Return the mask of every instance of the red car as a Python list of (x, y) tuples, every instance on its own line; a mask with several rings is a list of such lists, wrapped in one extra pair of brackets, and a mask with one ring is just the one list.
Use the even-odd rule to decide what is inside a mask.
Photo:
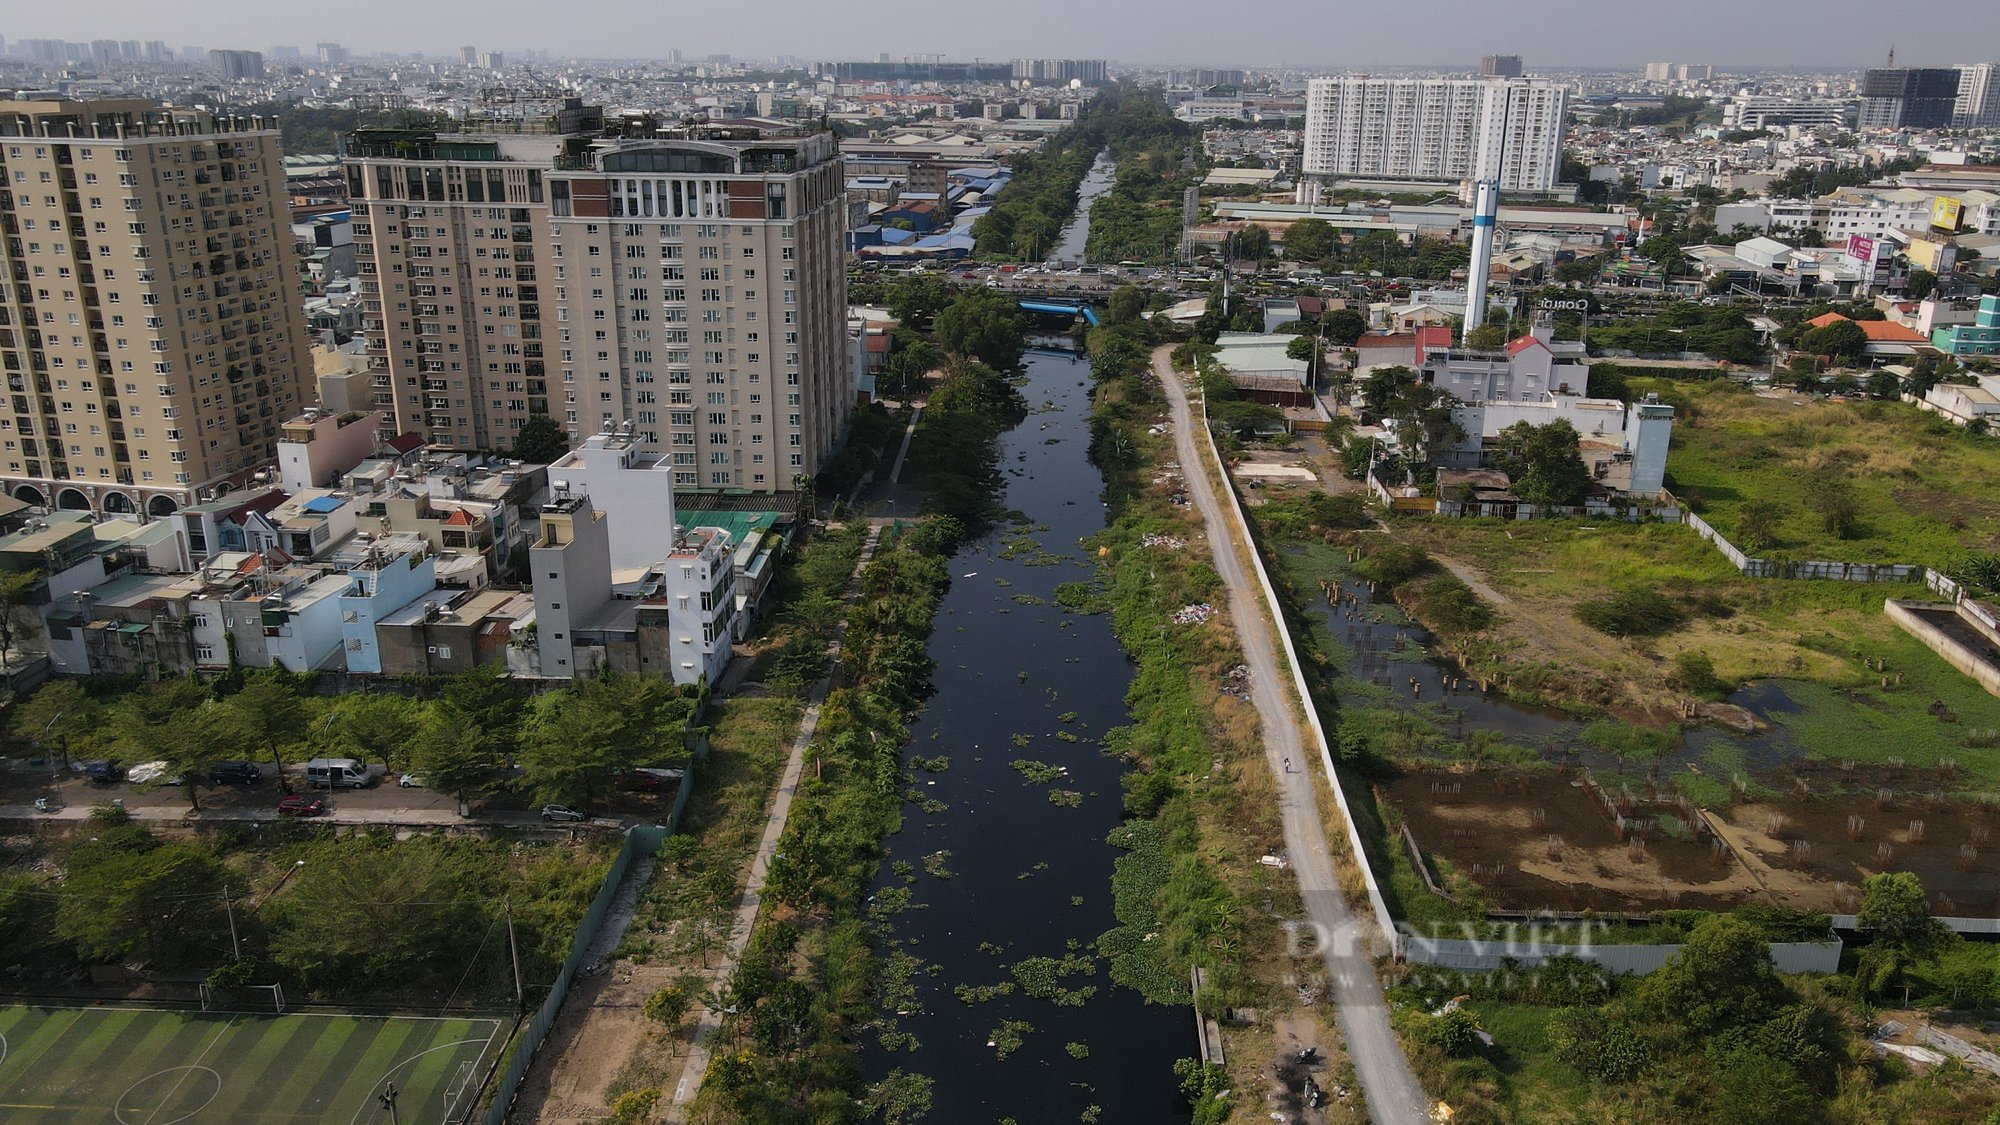
[(303, 816), (307, 817), (323, 815), (326, 811), (325, 802), (321, 799), (302, 796), (289, 796), (281, 799), (277, 806), (280, 816)]

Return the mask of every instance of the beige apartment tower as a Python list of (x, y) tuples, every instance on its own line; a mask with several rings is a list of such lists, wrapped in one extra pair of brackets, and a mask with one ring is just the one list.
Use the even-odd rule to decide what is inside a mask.
[(789, 493), (797, 477), (814, 475), (835, 448), (855, 396), (846, 357), (843, 180), (832, 134), (729, 123), (663, 130), (642, 119), (605, 128), (600, 117), (572, 103), (542, 133), (416, 134), (360, 133), (350, 139), (348, 165), (376, 406), (438, 445), (505, 450), (530, 414), (549, 413), (576, 445), (598, 433), (620, 433), (671, 462), (675, 492)]
[(142, 100), (0, 102), (0, 219), (5, 292), (0, 292), (0, 362), (8, 381), (7, 409), (0, 412), (0, 475), (9, 494), (36, 505), (155, 517), (244, 484), (271, 462), (280, 423), (304, 407), (312, 375), (309, 337), (293, 285), (295, 270), (277, 122), (221, 118)]

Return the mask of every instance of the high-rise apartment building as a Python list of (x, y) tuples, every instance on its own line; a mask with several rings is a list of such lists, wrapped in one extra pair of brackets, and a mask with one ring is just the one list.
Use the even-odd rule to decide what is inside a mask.
[(1865, 72), (1862, 84), (1859, 123), (1860, 129), (1917, 129), (1947, 127), (1952, 124), (1959, 93), (1960, 70), (1946, 68), (1894, 68), (1873, 68)]
[(1106, 81), (1108, 65), (1105, 59), (1046, 59), (1018, 58), (1011, 61), (1013, 80), (1047, 84), (1066, 84), (1073, 80), (1088, 85), (1101, 85)]
[(0, 411), (0, 487), (31, 503), (120, 514), (165, 515), (213, 490), (243, 483), (272, 457), (280, 424), (301, 409), (312, 370), (303, 310), (296, 299), (288, 207), (277, 125), (273, 121), (228, 119), (142, 100), (84, 101), (0, 101), (0, 220), (8, 237), (0, 248), (0, 365), (9, 381), (8, 410)]
[(264, 58), (261, 52), (242, 50), (209, 50), (208, 55), (211, 67), (219, 71), (225, 80), (235, 81), (261, 78), (265, 76)]
[(1481, 58), (1479, 74), (1484, 77), (1520, 78), (1524, 72), (1522, 58), (1518, 55), (1488, 55)]
[(627, 428), (644, 447), (672, 457), (675, 489), (746, 489), (762, 493), (789, 490), (795, 477), (815, 475), (839, 437), (855, 394), (845, 348), (844, 181), (836, 139), (830, 132), (701, 129), (683, 136), (601, 142), (578, 167), (553, 173), (549, 185), (553, 240), (547, 295), (553, 312), (553, 366), (563, 391), (561, 420), (574, 441), (596, 432)]
[(2000, 128), (2000, 63), (1982, 63), (1957, 67), (1959, 78), (1952, 123), (1955, 128), (1976, 129)]
[(795, 476), (815, 474), (836, 443), (855, 394), (846, 361), (843, 180), (832, 134), (718, 126), (670, 135), (604, 136), (601, 118), (574, 104), (558, 115), (558, 133), (461, 135), (364, 132), (349, 138), (347, 162), (376, 407), (392, 412), (399, 430), (423, 432), (433, 443), (468, 449), (505, 449), (531, 414), (549, 413), (576, 444), (598, 433), (621, 433), (670, 462), (676, 490), (741, 489), (768, 494), (791, 490)]
[(1544, 79), (1399, 79), (1340, 77), (1314, 79), (1308, 84), (1303, 173), (1318, 178), (1341, 176), (1450, 182), (1474, 179), (1496, 179), (1502, 191), (1535, 192), (1553, 189), (1559, 177), (1563, 123), (1567, 104), (1567, 88)]

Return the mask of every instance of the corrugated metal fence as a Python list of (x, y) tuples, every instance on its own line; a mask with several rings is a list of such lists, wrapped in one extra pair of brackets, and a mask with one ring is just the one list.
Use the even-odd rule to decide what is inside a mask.
[(586, 955), (595, 940), (626, 873), (634, 861), (657, 851), (664, 839), (678, 830), (693, 788), (698, 763), (708, 758), (709, 742), (706, 728), (700, 724), (707, 711), (708, 697), (704, 695), (682, 731), (690, 758), (666, 823), (628, 828), (622, 845), (577, 930), (571, 948), (545, 1000), (517, 1040), (498, 1087), (482, 1119), (483, 1125), (503, 1125), (523, 1077), (561, 1010), (568, 991)]

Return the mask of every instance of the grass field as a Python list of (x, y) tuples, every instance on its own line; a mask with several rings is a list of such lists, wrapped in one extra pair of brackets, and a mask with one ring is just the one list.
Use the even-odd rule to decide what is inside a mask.
[(474, 1097), (486, 1054), (504, 1034), (506, 1023), (496, 1018), (363, 1017), (346, 1015), (209, 1013), (110, 1007), (77, 1008), (15, 1006), (0, 1008), (0, 1122), (34, 1125), (89, 1121), (133, 1125), (280, 1122), (355, 1125), (391, 1120), (376, 1098), (392, 1082), (398, 1091), (397, 1118), (404, 1125), (432, 1125), (446, 1121), (446, 1091), (470, 1080), (461, 1104)]
[[(1989, 484), (2000, 477), (2000, 438), (1971, 434), (1909, 404), (1881, 402), (1829, 402), (1781, 392), (1771, 396), (1754, 394), (1725, 381), (1694, 385), (1635, 381), (1635, 389), (1655, 389), (1679, 408), (1667, 470), (1669, 486), (1719, 530), (1753, 555), (1792, 559), (1946, 566), (1966, 554), (2000, 551), (2000, 495)], [(1801, 483), (1823, 475), (1846, 479), (1860, 508), (1857, 532), (1845, 540), (1828, 534)], [(1744, 505), (1756, 499), (1778, 506), (1774, 545), (1756, 549), (1740, 540), (1738, 517)]]

